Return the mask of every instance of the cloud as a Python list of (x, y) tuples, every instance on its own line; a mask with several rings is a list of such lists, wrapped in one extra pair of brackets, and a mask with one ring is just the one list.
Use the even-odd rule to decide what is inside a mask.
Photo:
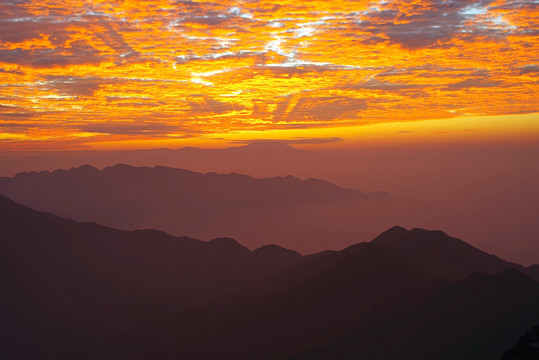
[(534, 64), (530, 64), (519, 68), (520, 69), (519, 74), (519, 75), (532, 74), (539, 74), (539, 66)]
[(397, 91), (418, 88), (423, 87), (416, 84), (402, 84), (383, 81), (379, 80), (373, 77), (365, 81), (357, 83), (349, 83), (339, 88), (344, 89), (367, 90)]
[(284, 102), (279, 105), (275, 112), (275, 116), (276, 120), (294, 121), (331, 121), (350, 117), (355, 118), (359, 112), (367, 108), (367, 104), (364, 99), (360, 99), (341, 96), (305, 97), (298, 98), (290, 97)]
[[(43, 77), (46, 82), (43, 87), (47, 89), (53, 90), (60, 94), (68, 96), (75, 96), (90, 97), (98, 90), (101, 85), (112, 82), (109, 80), (96, 77), (81, 77), (58, 75), (48, 75)], [(115, 80), (114, 82), (119, 82), (119, 80)]]
[(456, 83), (450, 84), (443, 90), (458, 90), (470, 88), (485, 88), (496, 87), (500, 85), (503, 81), (493, 81), (488, 79), (480, 78), (471, 78)]
[(189, 32), (195, 29), (198, 31), (204, 31), (209, 34), (218, 29), (225, 29), (242, 32), (245, 28), (255, 23), (251, 14), (234, 5), (233, 3), (228, 6), (216, 3), (206, 2), (178, 1), (177, 16), (175, 20), (175, 24), (176, 28)]
[(526, 37), (530, 36), (534, 37), (539, 35), (539, 23), (537, 20), (538, 4), (536, 0), (505, 0), (503, 1), (497, 1), (490, 6), (489, 10), (498, 15), (512, 25), (512, 35)]
[[(375, 78), (389, 78), (394, 77), (399, 78), (403, 78), (407, 80), (421, 78), (450, 78), (470, 76), (479, 76), (479, 71), (484, 74), (488, 74), (488, 70), (473, 68), (452, 66), (454, 67), (437, 65), (435, 64), (428, 63), (415, 66), (410, 66), (382, 68), (382, 72), (376, 74)], [(398, 84), (401, 85), (411, 85), (409, 84)]]
[(216, 100), (203, 96), (193, 98), (187, 102), (190, 108), (192, 114), (220, 114), (238, 110), (242, 110), (246, 108), (238, 104), (231, 103), (227, 102), (223, 102)]
[(83, 124), (77, 127), (77, 131), (95, 133), (121, 135), (165, 135), (172, 132), (183, 131), (187, 130), (183, 127), (165, 123), (147, 122), (127, 122), (116, 121), (112, 122)]
[[(6, 123), (2, 123), (0, 126), (9, 126), (10, 120), (13, 119), (29, 119), (35, 117), (37, 114), (34, 112), (26, 109), (20, 108), (11, 108), (0, 106), (0, 119), (9, 121)], [(28, 124), (25, 125), (28, 126)]]
[(41, 38), (44, 33), (54, 34), (52, 41), (62, 38), (65, 39), (69, 37), (66, 22), (60, 22), (49, 16), (41, 16), (33, 14), (18, 4), (10, 2), (0, 4), (0, 33), (0, 41), (10, 43), (19, 43), (26, 40)]
[(391, 43), (398, 44), (409, 49), (417, 49), (437, 45), (447, 44), (454, 37), (472, 32), (481, 32), (481, 27), (476, 27), (469, 21), (475, 18), (477, 14), (482, 13), (492, 0), (428, 0), (420, 2), (408, 3), (396, 1), (389, 2), (386, 7), (366, 12), (357, 25), (357, 29), (364, 33), (371, 34), (365, 41), (372, 43), (387, 41)]
[(24, 113), (26, 112), (0, 112), (0, 118), (29, 118), (33, 116), (34, 114), (30, 112)]
[(116, 58), (117, 63), (121, 63), (130, 60), (130, 61), (137, 60), (141, 57), (140, 53), (132, 48), (125, 40), (122, 34), (115, 30), (110, 22), (104, 21), (99, 16), (96, 20), (98, 21), (105, 31), (99, 32), (95, 35), (101, 40), (102, 40), (105, 44), (116, 52), (118, 56)]
[(79, 41), (71, 44), (70, 48), (61, 47), (57, 47), (53, 49), (32, 49), (30, 50), (18, 48), (6, 50), (7, 49), (0, 49), (0, 63), (14, 64), (26, 67), (41, 68), (48, 68), (57, 66), (62, 67), (73, 65), (90, 64), (96, 65), (107, 59), (99, 51), (83, 41)]
[[(19, 129), (24, 130), (28, 125), (27, 123), (21, 122), (2, 121), (1, 123), (0, 121), (0, 129), (18, 128)], [(0, 112), (0, 118), (2, 117)]]
[[(91, 64), (97, 64), (109, 60), (113, 57), (118, 61), (124, 61), (129, 58), (136, 58), (141, 55), (125, 41), (122, 34), (115, 30), (115, 26), (124, 26), (125, 24), (115, 22), (107, 16), (87, 13), (70, 14), (70, 7), (51, 9), (42, 14), (26, 10), (26, 6), (18, 6), (25, 3), (12, 1), (0, 5), (0, 14), (4, 10), (4, 15), (0, 17), (0, 42), (16, 45), (6, 49), (0, 49), (0, 62), (38, 68), (45, 68), (55, 66), (64, 67), (72, 65)], [(99, 50), (90, 43), (97, 43), (98, 40), (113, 50), (116, 54)], [(30, 46), (24, 42), (31, 42)], [(122, 27), (123, 31), (128, 30)]]
[[(538, 111), (536, 77), (539, 71), (536, 59), (538, 25), (537, 0), (423, 0), (419, 1), (315, 0), (304, 2), (289, 0), (261, 1), (196, 0), (94, 1), (65, 2), (44, 0), (0, 0), (0, 36), (1, 116), (8, 122), (29, 124), (19, 132), (38, 142), (51, 134), (68, 139), (73, 129), (104, 134), (98, 137), (76, 140), (81, 142), (126, 140), (133, 136), (161, 137), (172, 133), (212, 135), (232, 131), (311, 128), (459, 116), (465, 114), (501, 115), (511, 112), (528, 113)], [(483, 96), (468, 96), (478, 91)]]
[(15, 69), (12, 69), (0, 68), (0, 73), (14, 74), (17, 75), (22, 75), (26, 74), (19, 68)]

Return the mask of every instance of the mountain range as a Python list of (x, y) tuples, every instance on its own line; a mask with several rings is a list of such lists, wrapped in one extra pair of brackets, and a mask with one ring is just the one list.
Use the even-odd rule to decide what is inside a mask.
[(247, 173), (262, 177), (293, 174), (300, 164), (304, 166), (318, 166), (327, 161), (334, 161), (336, 157), (328, 157), (277, 142), (257, 142), (250, 144), (219, 149), (188, 147), (177, 149), (170, 149), (164, 148), (143, 150), (93, 151), (78, 151), (64, 152), (60, 151), (36, 152), (29, 151), (18, 153), (0, 153), (0, 176), (12, 176), (20, 172), (29, 170), (38, 171), (64, 169), (90, 164), (96, 167), (101, 168), (121, 163), (129, 164), (133, 166), (152, 166), (156, 165), (188, 169), (201, 172), (206, 172), (210, 171)]
[[(539, 170), (537, 166), (538, 146), (524, 143), (509, 145), (485, 144), (481, 147), (471, 146), (448, 147), (443, 145), (393, 148), (385, 146), (368, 146), (356, 148), (339, 147), (340, 150), (325, 150), (321, 146), (307, 150), (306, 144), (290, 145), (283, 143), (266, 141), (213, 149), (196, 148), (98, 151), (44, 151), (0, 152), (0, 176), (13, 176), (22, 171), (68, 169), (88, 164), (100, 169), (120, 163), (138, 167), (159, 165), (204, 173), (209, 172), (247, 174), (256, 178), (285, 177), (289, 174), (301, 179), (314, 178), (327, 180), (344, 188), (360, 189), (366, 193), (382, 191), (398, 197), (432, 203), (433, 211), (446, 213), (436, 221), (432, 221), (429, 210), (424, 222), (403, 220), (383, 224), (363, 233), (340, 233), (348, 242), (337, 243), (334, 249), (361, 239), (368, 240), (396, 222), (410, 227), (441, 228), (479, 247), (520, 263), (531, 264), (537, 261), (535, 246), (539, 233), (539, 209), (536, 205), (539, 201)], [(190, 235), (208, 239), (215, 236), (222, 236), (225, 232)], [(253, 236), (229, 233), (246, 244)], [(366, 223), (373, 222), (377, 218), (366, 213)], [(316, 230), (315, 235), (326, 231), (322, 228)], [(317, 220), (317, 224), (324, 224), (324, 220)], [(265, 239), (271, 243), (277, 239)]]
[(498, 359), (525, 330), (537, 324), (539, 317), (539, 284), (535, 266), (525, 267), (507, 262), (438, 231), (392, 227), (369, 242), (358, 243), (341, 250), (329, 250), (305, 256), (275, 245), (267, 245), (251, 251), (230, 238), (219, 238), (206, 242), (187, 237), (175, 237), (156, 230), (123, 231), (88, 222), (83, 223), (36, 211), (0, 195), (0, 277), (3, 295), (0, 299), (1, 345), (3, 357), (22, 359), (306, 359)]
[(259, 179), (239, 174), (200, 173), (160, 166), (140, 167), (119, 164), (100, 170), (88, 165), (65, 170), (20, 173), (11, 178), (0, 178), (0, 192), (16, 201), (35, 209), (52, 213), (79, 221), (93, 221), (104, 225), (127, 230), (154, 228), (179, 236), (185, 235), (206, 240), (223, 236), (233, 237), (251, 249), (270, 243), (308, 253), (345, 247), (363, 239), (369, 239), (396, 223), (411, 227), (417, 226), (442, 228), (447, 222), (456, 222), (460, 214), (455, 211), (450, 213), (431, 204), (395, 197), (382, 192), (364, 193), (358, 190), (345, 189), (323, 180), (311, 179), (302, 180), (292, 176)]

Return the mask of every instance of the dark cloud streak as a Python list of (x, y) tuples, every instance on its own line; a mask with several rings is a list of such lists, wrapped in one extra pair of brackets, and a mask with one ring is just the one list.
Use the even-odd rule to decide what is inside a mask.
[[(432, 0), (420, 3), (408, 5), (404, 8), (400, 8), (401, 4), (395, 1), (388, 4), (389, 8), (367, 11), (357, 25), (357, 30), (372, 35), (364, 40), (369, 43), (376, 42), (383, 42), (385, 38), (392, 43), (398, 44), (409, 49), (418, 49), (436, 45), (439, 46), (450, 41), (455, 36), (476, 32), (481, 33), (481, 28), (468, 24), (467, 21), (475, 17), (474, 12), (466, 12), (473, 8), (480, 9), (489, 5), (491, 0)], [(492, 28), (488, 32), (493, 33)]]

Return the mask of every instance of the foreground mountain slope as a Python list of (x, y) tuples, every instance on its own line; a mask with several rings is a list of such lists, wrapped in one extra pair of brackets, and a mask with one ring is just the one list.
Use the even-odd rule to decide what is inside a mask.
[(169, 338), (166, 346), (151, 349), (150, 353), (156, 358), (207, 359), (223, 358), (238, 359), (343, 359), (432, 360), (436, 359), (457, 360), (497, 359), (522, 331), (539, 320), (539, 283), (513, 269), (508, 269), (496, 274), (475, 273), (455, 282), (435, 278), (423, 272), (391, 251), (374, 243), (362, 243), (341, 251), (322, 254), (248, 288), (229, 302), (215, 308), (210, 322), (199, 326), (193, 325), (188, 336), (176, 336), (174, 330), (160, 338)]
[[(483, 360), (499, 358), (505, 349), (512, 344), (519, 333), (528, 328), (539, 319), (539, 284), (515, 270), (507, 270), (499, 274), (489, 275), (478, 273), (454, 283), (432, 283), (421, 292), (410, 292), (402, 296), (397, 303), (384, 304), (379, 314), (384, 315), (389, 311), (391, 320), (386, 323), (373, 321), (365, 328), (361, 322), (325, 343), (319, 339), (314, 342), (304, 344), (295, 353), (283, 355), (282, 359), (358, 359), (417, 360)], [(370, 339), (367, 336), (373, 334), (379, 334)], [(369, 341), (363, 342), (366, 337)]]
[[(510, 346), (521, 333), (536, 323), (539, 316), (539, 283), (512, 269), (493, 275), (476, 273), (456, 282), (438, 278), (398, 252), (376, 242), (355, 244), (341, 251), (328, 251), (304, 257), (295, 252), (272, 245), (249, 251), (231, 238), (218, 238), (207, 243), (185, 237), (173, 237), (155, 230), (119, 231), (91, 223), (79, 223), (29, 209), (0, 196), (0, 284), (3, 295), (0, 299), (0, 351), (4, 357), (22, 359), (234, 359), (425, 359), (469, 360), (494, 358)], [(438, 245), (442, 250), (446, 240), (441, 239)]]
[(178, 236), (185, 235), (206, 240), (223, 235), (232, 237), (252, 249), (268, 243), (274, 243), (303, 252), (315, 252), (331, 248), (342, 248), (363, 239), (369, 239), (396, 223), (424, 224), (448, 217), (433, 207), (380, 193), (365, 194), (357, 190), (344, 189), (325, 181), (312, 179), (302, 180), (290, 176), (264, 179), (256, 179), (249, 176), (236, 174), (197, 173), (185, 170), (162, 167), (147, 168), (118, 165), (101, 170), (88, 166), (51, 172), (33, 173), (21, 173), (12, 178), (0, 178), (0, 192), (27, 206), (81, 221), (93, 221), (109, 226), (123, 229), (156, 228)]
[(92, 223), (80, 223), (31, 210), (0, 195), (0, 286), (4, 295), (0, 301), (0, 309), (4, 332), (2, 340), (5, 349), (11, 348), (19, 359), (26, 350), (30, 359), (45, 350), (53, 358), (56, 353), (84, 352), (87, 347), (100, 346), (100, 341), (110, 341), (120, 334), (132, 332), (136, 333), (163, 321), (171, 314), (193, 306), (201, 306), (215, 298), (234, 291), (252, 282), (302, 261), (301, 255), (284, 249), (280, 250), (252, 252), (231, 239), (221, 238), (207, 243), (186, 237), (173, 237), (155, 230), (123, 231), (108, 228)]
[(539, 358), (539, 325), (535, 325), (531, 330), (522, 335), (514, 345), (506, 351), (504, 353), (501, 360), (533, 360)]
[[(332, 342), (355, 327), (360, 326), (363, 330), (363, 336), (357, 340), (358, 347), (365, 346), (364, 356), (381, 346), (380, 337), (382, 331), (391, 332), (393, 319), (407, 306), (398, 299), (407, 293), (418, 291), (431, 281), (431, 277), (422, 273), (393, 254), (376, 245), (363, 243), (346, 250), (315, 258), (259, 284), (255, 284), (236, 296), (231, 305), (225, 306), (228, 311), (222, 311), (215, 324), (200, 329), (184, 341), (176, 338), (170, 352), (156, 350), (159, 358), (178, 357), (184, 359), (212, 359), (216, 358), (255, 359), (287, 358), (288, 355)], [(358, 355), (357, 349), (353, 354)]]

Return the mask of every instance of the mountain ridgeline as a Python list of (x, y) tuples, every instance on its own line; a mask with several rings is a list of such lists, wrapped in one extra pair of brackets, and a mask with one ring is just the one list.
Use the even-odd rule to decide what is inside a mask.
[[(435, 202), (433, 206), (403, 201), (374, 201), (368, 205), (356, 202), (320, 204), (299, 209), (291, 206), (263, 214), (264, 205), (251, 209), (246, 227), (234, 218), (218, 221), (225, 216), (221, 214), (207, 219), (203, 226), (199, 223), (175, 225), (167, 216), (181, 218), (182, 214), (161, 213), (154, 218), (142, 211), (141, 218), (122, 222), (117, 211), (126, 199), (109, 204), (114, 217), (93, 218), (105, 213), (109, 208), (99, 209), (99, 213), (82, 214), (66, 211), (62, 215), (82, 221), (97, 221), (110, 226), (127, 229), (146, 227), (159, 228), (175, 235), (188, 235), (206, 240), (223, 235), (231, 236), (252, 249), (271, 242), (303, 252), (312, 252), (330, 248), (337, 249), (350, 245), (358, 239), (370, 239), (395, 224), (411, 227), (442, 229), (493, 253), (523, 264), (536, 263), (536, 241), (539, 236), (539, 207), (539, 172), (537, 168), (539, 146), (525, 143), (506, 148), (466, 146), (452, 147), (445, 146), (388, 148), (367, 146), (353, 149), (307, 151), (278, 142), (254, 142), (247, 145), (216, 149), (193, 148), (132, 150), (122, 151), (29, 151), (0, 153), (0, 176), (13, 176), (22, 171), (68, 169), (89, 163), (100, 169), (121, 163), (139, 167), (161, 165), (204, 173), (208, 172), (248, 174), (258, 178), (292, 175), (302, 179), (311, 178), (324, 179), (345, 188), (360, 189), (367, 193), (379, 191), (419, 201)], [(33, 189), (20, 189), (11, 193), (12, 185), (0, 188), (0, 193), (32, 207), (46, 211), (61, 210), (56, 202), (64, 196), (61, 191), (48, 207), (39, 207), (40, 203), (24, 203), (24, 193)], [(231, 205), (224, 209), (241, 217), (243, 213)], [(136, 180), (132, 178), (124, 178), (123, 185)], [(79, 194), (93, 190), (80, 187)], [(290, 217), (298, 219), (294, 224), (290, 224)], [(143, 193), (156, 190), (149, 186)], [(142, 194), (138, 192), (130, 195), (136, 198)], [(170, 201), (174, 201), (174, 193), (170, 193)], [(41, 175), (43, 181), (52, 177)], [(117, 170), (118, 182), (122, 173)]]
[(79, 221), (93, 221), (104, 225), (127, 230), (153, 228), (178, 236), (185, 235), (206, 240), (223, 236), (231, 236), (252, 250), (270, 242), (305, 253), (342, 248), (352, 244), (358, 239), (369, 239), (396, 223), (435, 225), (439, 220), (451, 218), (437, 207), (391, 196), (384, 193), (364, 193), (358, 190), (344, 189), (326, 181), (314, 179), (301, 180), (291, 176), (259, 179), (239, 174), (198, 173), (186, 170), (157, 166), (152, 168), (117, 165), (100, 170), (87, 165), (77, 168), (47, 172), (20, 173), (12, 178), (0, 178), (0, 192), (18, 202), (38, 210), (49, 212)]
[(485, 253), (442, 232), (393, 227), (367, 243), (359, 243), (338, 251), (325, 251), (304, 256), (275, 245), (267, 245), (251, 251), (230, 238), (219, 238), (206, 242), (187, 237), (176, 237), (157, 230), (123, 231), (88, 222), (83, 223), (36, 211), (0, 195), (0, 278), (3, 295), (0, 299), (1, 319), (0, 350), (5, 358), (30, 359), (269, 359), (453, 359), (457, 360), (496, 359), (512, 346), (523, 332), (539, 322), (539, 281), (532, 279), (535, 267), (526, 268)]

